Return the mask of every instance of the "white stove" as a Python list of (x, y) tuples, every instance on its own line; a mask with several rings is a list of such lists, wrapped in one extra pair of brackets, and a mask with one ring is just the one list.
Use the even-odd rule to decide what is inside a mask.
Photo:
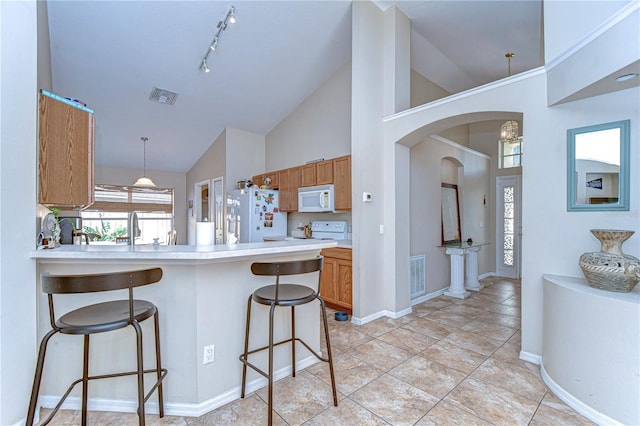
[(312, 238), (317, 239), (344, 240), (348, 239), (347, 225), (347, 221), (311, 221)]

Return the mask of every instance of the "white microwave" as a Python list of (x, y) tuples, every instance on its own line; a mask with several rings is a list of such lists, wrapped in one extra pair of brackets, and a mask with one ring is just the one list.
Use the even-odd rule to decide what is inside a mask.
[(334, 212), (334, 185), (319, 185), (321, 186), (304, 187), (298, 188), (298, 212)]

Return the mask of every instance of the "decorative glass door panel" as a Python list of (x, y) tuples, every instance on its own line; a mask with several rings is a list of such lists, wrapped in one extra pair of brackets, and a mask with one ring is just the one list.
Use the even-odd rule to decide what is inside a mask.
[(497, 177), (497, 201), (496, 212), (497, 216), (496, 221), (497, 245), (496, 269), (499, 276), (511, 278), (520, 278), (520, 176)]

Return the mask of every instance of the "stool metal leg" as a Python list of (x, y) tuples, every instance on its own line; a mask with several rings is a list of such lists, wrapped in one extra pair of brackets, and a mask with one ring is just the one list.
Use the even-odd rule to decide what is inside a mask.
[(334, 406), (338, 406), (337, 392), (336, 389), (334, 370), (330, 341), (329, 334), (327, 316), (326, 309), (324, 301), (321, 297), (318, 297), (319, 302), (320, 301), (323, 317), (324, 328), (328, 357), (332, 387), (333, 394)]
[(156, 352), (156, 362), (157, 380), (159, 383), (157, 390), (158, 394), (159, 412), (159, 416), (160, 418), (164, 417), (163, 390), (162, 381), (161, 379), (162, 377), (161, 356), (160, 345), (159, 318), (157, 310), (154, 316), (155, 342)]
[(251, 312), (252, 296), (249, 296), (247, 304), (247, 308), (245, 333), (244, 356), (243, 368), (242, 373), (242, 377), (241, 398), (245, 398), (246, 382), (246, 378), (247, 366), (246, 362), (248, 359), (248, 348), (249, 338), (250, 322)]
[(269, 357), (268, 364), (268, 425), (271, 426), (272, 424), (273, 398), (273, 340), (274, 318), (275, 304), (271, 304), (269, 322), (269, 340), (268, 357)]
[(32, 389), (29, 407), (27, 416), (26, 425), (30, 426), (33, 425), (38, 399), (39, 390), (42, 376), (47, 345), (49, 340), (57, 331), (55, 330), (50, 330), (43, 339), (40, 345)]
[(138, 322), (134, 320), (131, 324), (134, 328), (136, 333), (136, 342), (137, 364), (138, 401), (138, 406), (139, 426), (145, 426), (145, 412), (144, 407), (145, 403), (144, 386), (144, 373), (143, 360), (142, 331)]
[(89, 353), (89, 334), (84, 334), (84, 353), (83, 366), (82, 389), (82, 401), (81, 422), (83, 426), (87, 425), (87, 410), (88, 388), (88, 375)]
[(295, 377), (296, 375), (296, 365), (295, 342), (295, 306), (291, 306), (291, 341), (292, 363), (292, 376)]

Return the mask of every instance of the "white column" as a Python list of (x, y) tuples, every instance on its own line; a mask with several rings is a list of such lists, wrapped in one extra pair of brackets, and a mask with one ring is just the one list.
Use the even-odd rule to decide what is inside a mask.
[(465, 249), (457, 248), (446, 248), (446, 252), (450, 257), (451, 277), (449, 289), (443, 293), (444, 295), (461, 299), (471, 296), (469, 292), (465, 291), (464, 284), (464, 261)]
[(480, 249), (480, 245), (476, 247), (470, 247), (464, 249), (466, 253), (465, 266), (465, 286), (466, 290), (479, 291), (485, 287), (479, 283), (478, 277), (478, 253)]

